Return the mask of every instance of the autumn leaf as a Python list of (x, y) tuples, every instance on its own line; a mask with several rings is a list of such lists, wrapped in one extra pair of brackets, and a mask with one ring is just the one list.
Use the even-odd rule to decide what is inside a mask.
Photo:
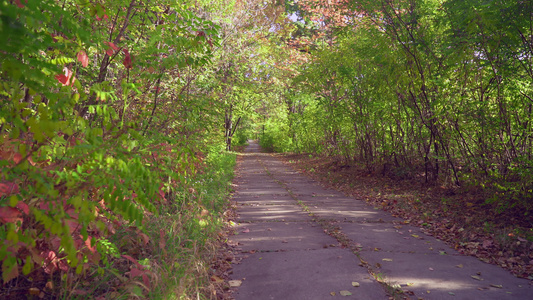
[(472, 275), (471, 277), (476, 280), (480, 281), (484, 280), (482, 278), (476, 275)]
[(0, 207), (0, 221), (3, 223), (15, 223), (18, 221), (22, 222), (21, 214), (19, 210), (15, 208), (11, 207)]
[(348, 296), (352, 295), (352, 293), (346, 290), (342, 290), (344, 291), (340, 291), (340, 295), (343, 296)]
[(12, 182), (3, 182), (5, 183), (0, 183), (0, 197), (6, 195), (17, 194), (20, 192), (17, 184)]
[[(17, 6), (17, 7), (22, 8), (24, 8), (24, 6), (21, 2), (20, 0), (16, 0), (14, 1)], [(26, 2), (27, 4), (27, 0), (26, 0)]]
[(241, 286), (242, 282), (241, 280), (231, 280), (229, 281), (228, 282), (230, 287), (237, 287)]
[(130, 274), (131, 278), (132, 278), (139, 276), (143, 276), (141, 275), (145, 274), (145, 270), (141, 270), (137, 268), (133, 268), (130, 270)]
[(6, 283), (19, 276), (18, 266), (16, 263), (11, 265), (6, 262), (8, 261), (4, 261), (2, 264), (2, 278), (4, 283)]
[[(64, 86), (73, 84), (75, 80), (75, 78), (73, 78), (72, 77), (73, 73), (73, 72), (66, 67), (62, 70), (64, 70), (64, 74), (61, 74), (55, 75), (55, 78)], [(72, 78), (72, 80), (70, 79)]]
[(22, 160), (23, 158), (21, 154), (19, 153), (15, 153), (13, 159), (13, 161), (17, 164), (19, 164)]
[(106, 49), (106, 52), (108, 56), (112, 56), (119, 48), (113, 43), (112, 42), (104, 41), (104, 44), (108, 45), (110, 47)]
[(131, 56), (128, 50), (124, 48), (122, 50), (125, 55), (125, 57), (123, 61), (124, 66), (128, 69), (131, 69), (133, 65), (132, 64)]
[(84, 50), (80, 50), (77, 55), (77, 58), (79, 62), (81, 62), (83, 67), (87, 67), (89, 63), (89, 59), (88, 56)]
[(138, 261), (129, 255), (123, 255), (121, 256), (129, 260), (134, 263), (137, 267), (137, 268), (142, 269), (143, 269), (143, 266), (138, 263)]
[(29, 207), (26, 203), (19, 201), (16, 206), (16, 208), (17, 208), (23, 212), (27, 215), (29, 214)]
[(98, 15), (95, 15), (95, 18), (99, 21), (105, 20), (109, 20), (108, 16), (106, 15), (108, 14), (104, 14), (103, 17), (99, 17)]
[(213, 275), (212, 277), (211, 275), (211, 279), (210, 277), (211, 281), (212, 281), (216, 283), (221, 283), (225, 281), (221, 278), (217, 276)]

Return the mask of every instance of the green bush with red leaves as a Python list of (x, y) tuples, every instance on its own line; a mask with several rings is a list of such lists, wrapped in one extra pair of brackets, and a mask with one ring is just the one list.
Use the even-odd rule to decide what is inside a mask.
[[(209, 145), (224, 142), (213, 137), (212, 120), (205, 118), (193, 124), (188, 121), (198, 111), (210, 109), (206, 102), (197, 101), (196, 91), (190, 86), (197, 78), (199, 68), (209, 62), (213, 46), (218, 44), (217, 26), (190, 13), (185, 6), (174, 1), (5, 1), (0, 3), (0, 108), (0, 240), (0, 259), (4, 286), (47, 276), (64, 280), (98, 268), (120, 254), (109, 237), (119, 229), (136, 228), (134, 233), (142, 237), (144, 218), (173, 207), (175, 190), (185, 187), (198, 169), (203, 167), (203, 154)], [(133, 256), (122, 255), (134, 265), (130, 275), (147, 281), (147, 272)]]

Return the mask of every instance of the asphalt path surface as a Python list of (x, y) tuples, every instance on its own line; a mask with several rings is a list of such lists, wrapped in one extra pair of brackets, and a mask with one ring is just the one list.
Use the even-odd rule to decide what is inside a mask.
[(371, 206), (358, 199), (347, 197), (339, 192), (322, 187), (317, 183), (286, 165), (273, 154), (261, 153), (258, 144), (252, 141), (238, 162), (233, 201), (236, 206), (238, 217), (230, 243), (236, 246), (237, 253), (231, 276), (236, 300), (267, 299), (330, 299), (338, 297), (356, 299), (388, 299), (393, 295), (401, 299), (533, 299), (533, 287), (530, 281), (517, 278), (502, 268), (485, 263), (473, 257), (462, 255), (442, 242), (425, 234), (422, 230)]

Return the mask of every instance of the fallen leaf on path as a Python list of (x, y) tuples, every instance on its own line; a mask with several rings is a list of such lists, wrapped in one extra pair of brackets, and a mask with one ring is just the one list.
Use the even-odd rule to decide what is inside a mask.
[(352, 282), (352, 286), (355, 287), (359, 287), (360, 285), (360, 283), (356, 282)]
[(243, 233), (247, 233), (251, 231), (247, 228), (241, 231)]
[(491, 287), (500, 288), (500, 289), (503, 288), (503, 285), (490, 284)]
[(447, 293), (454, 296), (456, 295), (452, 292)]
[(455, 266), (458, 268), (463, 268), (463, 265), (461, 264)]
[(214, 276), (211, 277), (211, 281), (215, 282), (216, 283), (220, 283), (224, 281), (223, 279), (219, 277), (214, 275)]
[(476, 280), (480, 281), (484, 280), (482, 278), (476, 275), (471, 275), (472, 278)]
[(237, 287), (241, 286), (242, 282), (241, 280), (232, 280), (228, 281), (228, 282), (231, 288), (232, 287)]
[(346, 290), (342, 290), (344, 291), (340, 291), (340, 295), (343, 296), (348, 296), (352, 295), (352, 293)]
[(434, 269), (430, 267), (429, 269), (430, 271), (434, 271)]
[(393, 260), (394, 259), (386, 258), (381, 259), (384, 261), (392, 262)]
[(332, 296), (336, 296), (336, 292), (330, 292), (331, 297)]
[(282, 243), (288, 243), (288, 241), (284, 240), (283, 239)]

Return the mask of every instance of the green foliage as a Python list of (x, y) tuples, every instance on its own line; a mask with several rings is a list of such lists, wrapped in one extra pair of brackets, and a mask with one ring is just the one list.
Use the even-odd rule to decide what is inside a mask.
[(220, 144), (221, 138), (212, 137), (213, 119), (199, 116), (212, 113), (213, 108), (199, 97), (191, 85), (196, 79), (198, 69), (210, 62), (213, 47), (218, 45), (218, 26), (191, 13), (185, 5), (169, 1), (138, 2), (134, 1), (118, 1), (102, 4), (90, 2), (49, 1), (3, 1), (0, 5), (0, 123), (0, 235), (5, 242), (0, 248), (3, 284), (14, 284), (17, 276), (67, 278), (82, 278), (90, 269), (103, 263), (105, 267), (120, 254), (110, 238), (115, 231), (130, 227), (145, 229), (146, 218), (174, 205), (170, 196), (189, 185), (202, 164), (202, 154), (211, 145)]
[[(310, 63), (302, 65), (301, 73), (287, 85), (309, 95), (311, 100), (298, 111), (281, 112), (271, 109), (271, 123), (267, 122), (263, 145), (277, 151), (297, 150), (335, 156), (349, 163), (361, 165), (370, 171), (403, 178), (421, 177), (425, 182), (449, 185), (483, 184), (489, 197), (488, 203), (500, 208), (500, 212), (530, 215), (532, 176), (530, 166), (533, 149), (532, 144), (531, 57), (530, 24), (533, 8), (528, 1), (446, 1), (419, 0), (413, 1), (360, 1), (350, 7), (365, 16), (336, 30), (328, 28), (322, 33), (331, 41), (328, 45), (318, 38), (312, 47)], [(285, 98), (288, 104), (295, 99), (294, 95)], [(312, 14), (311, 10), (298, 15)]]

